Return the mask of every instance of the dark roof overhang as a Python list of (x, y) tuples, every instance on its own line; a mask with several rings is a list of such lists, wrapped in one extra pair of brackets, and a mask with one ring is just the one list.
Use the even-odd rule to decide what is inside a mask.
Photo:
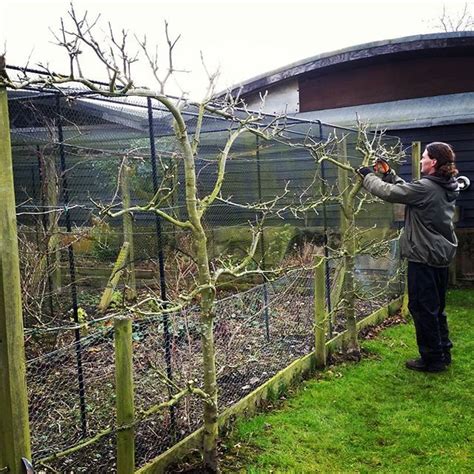
[[(233, 95), (239, 93), (240, 96), (245, 96), (254, 92), (260, 92), (273, 85), (311, 71), (358, 61), (384, 57), (411, 54), (420, 54), (417, 52), (427, 52), (437, 50), (474, 48), (474, 31), (462, 31), (464, 32), (442, 33), (418, 35), (374, 42), (358, 45), (335, 51), (325, 53), (301, 60), (283, 67), (252, 78), (231, 88)], [(218, 96), (226, 94), (222, 92)]]

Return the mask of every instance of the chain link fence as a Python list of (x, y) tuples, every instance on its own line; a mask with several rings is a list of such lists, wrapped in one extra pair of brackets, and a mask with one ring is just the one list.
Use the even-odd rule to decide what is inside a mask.
[[(162, 209), (177, 220), (187, 220), (184, 172), (171, 115), (149, 99), (107, 99), (75, 90), (64, 94), (34, 90), (12, 92), (9, 103), (24, 306), (30, 420), (34, 458), (41, 469), (59, 472), (114, 472), (116, 467), (114, 316), (125, 314), (134, 296), (139, 300), (151, 296), (170, 302), (194, 288), (197, 272), (191, 233), (175, 227), (145, 207), (156, 196), (160, 196)], [(283, 122), (285, 138), (267, 141), (247, 131), (236, 140), (228, 160), (221, 196), (209, 209), (204, 218), (212, 269), (245, 256), (252, 241), (251, 226), (264, 228), (254, 259), (253, 268), (279, 269), (279, 277), (225, 278), (218, 283), (214, 325), (219, 405), (221, 411), (240, 400), (293, 361), (314, 350), (314, 278), (311, 267), (314, 254), (325, 251), (327, 259), (326, 283), (331, 321), (327, 339), (345, 330), (344, 308), (330, 306), (337, 290), (340, 267), (340, 205), (329, 199), (316, 208), (307, 207), (324, 193), (342, 192), (336, 165), (315, 166), (315, 158), (302, 144), (309, 140), (319, 144), (335, 136), (343, 139), (344, 149), (335, 145), (329, 152), (336, 160), (343, 155), (354, 166), (361, 160), (355, 132), (323, 124), (286, 118)], [(156, 310), (133, 320), (133, 358), (135, 403), (138, 419), (135, 429), (136, 464), (139, 468), (201, 426), (203, 402), (197, 391), (190, 389), (171, 407), (167, 402), (190, 387), (203, 387), (199, 308), (193, 302), (182, 310), (164, 315)], [(367, 212), (360, 214), (356, 223), (364, 230), (360, 241), (385, 240), (384, 251), (356, 257), (357, 315), (359, 319), (391, 300), (403, 290), (398, 253), (397, 223), (391, 206), (371, 202)], [(208, 114), (204, 117), (196, 165), (200, 199), (211, 193), (218, 173), (217, 160), (235, 123)], [(106, 308), (100, 306), (124, 242), (133, 242), (133, 250), (120, 270), (121, 278), (112, 289)], [(183, 112), (190, 135), (197, 129), (197, 110), (190, 108)], [(273, 201), (279, 195), (278, 211), (265, 217), (257, 204)], [(131, 214), (103, 217), (126, 208), (135, 208)], [(397, 141), (387, 136), (384, 144), (397, 148)]]

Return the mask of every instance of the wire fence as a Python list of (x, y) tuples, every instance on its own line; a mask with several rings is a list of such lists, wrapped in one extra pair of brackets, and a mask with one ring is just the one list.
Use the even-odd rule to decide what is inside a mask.
[[(33, 452), (40, 466), (62, 472), (113, 472), (115, 464), (115, 392), (113, 330), (109, 327), (99, 329), (81, 339), (82, 370), (86, 386), (83, 395), (87, 408), (83, 415), (81, 408), (81, 395), (77, 377), (77, 344), (72, 344), (50, 354), (28, 361), (28, 381)], [(266, 285), (266, 298), (264, 285), (259, 285), (245, 292), (227, 297), (217, 303), (215, 329), (220, 410), (233, 405), (295, 360), (310, 353), (314, 348), (314, 327), (313, 279), (312, 272), (301, 270)], [(171, 381), (167, 376), (167, 359), (162, 317), (158, 316), (133, 323), (133, 359), (136, 411), (140, 413), (167, 400), (192, 380), (202, 388), (202, 367), (198, 308), (193, 308), (169, 316), (170, 327)], [(171, 409), (164, 409), (140, 422), (136, 427), (136, 466), (142, 466), (202, 425), (202, 402), (198, 397), (190, 396)], [(53, 457), (86, 439), (93, 438), (108, 428), (112, 428), (112, 432), (101, 437), (100, 441), (56, 460)], [(358, 318), (363, 317), (379, 307), (384, 301), (369, 308), (363, 304), (357, 307)], [(396, 295), (395, 291), (384, 294), (387, 300)], [(343, 320), (339, 320), (339, 331), (343, 330)]]
[[(177, 220), (187, 220), (183, 165), (170, 114), (150, 100), (102, 98), (69, 91), (68, 95), (26, 89), (12, 94), (9, 101), (25, 321), (28, 391), (34, 460), (45, 469), (58, 472), (114, 472), (116, 464), (114, 317), (128, 312), (131, 301), (152, 296), (159, 300), (172, 301), (194, 288), (197, 272), (191, 233), (174, 227), (145, 207), (155, 195), (162, 199), (160, 208)], [(324, 251), (327, 257), (326, 287), (329, 311), (337, 288), (342, 256), (338, 254), (341, 213), (338, 204), (330, 201), (316, 208), (294, 213), (293, 206), (304, 207), (321, 196), (324, 187), (337, 192), (339, 184), (336, 166), (315, 167), (314, 156), (298, 144), (309, 138), (318, 144), (335, 135), (344, 138), (344, 157), (354, 166), (360, 160), (356, 133), (316, 122), (285, 119), (286, 144), (280, 140), (266, 141), (246, 132), (233, 145), (220, 198), (209, 208), (204, 220), (212, 269), (244, 257), (252, 241), (251, 226), (261, 225), (262, 212), (250, 204), (271, 201), (280, 195), (279, 212), (266, 216), (261, 239), (254, 258), (254, 268), (279, 268), (279, 278), (223, 278), (217, 287), (214, 325), (219, 405), (221, 411), (237, 402), (294, 360), (314, 350), (314, 275), (310, 268), (315, 253)], [(135, 406), (139, 415), (135, 430), (137, 467), (142, 466), (202, 425), (203, 400), (190, 388), (177, 404), (148, 413), (150, 409), (164, 404), (191, 385), (202, 389), (203, 379), (200, 314), (195, 302), (180, 310), (163, 316), (158, 309), (133, 321), (133, 358)], [(360, 240), (384, 240), (385, 251), (357, 256), (355, 266), (357, 293), (356, 315), (359, 320), (403, 292), (403, 277), (400, 272), (396, 221), (392, 207), (371, 202), (356, 221), (365, 231)], [(200, 199), (211, 193), (218, 174), (217, 158), (235, 124), (207, 114), (203, 121), (198, 154), (195, 161)], [(327, 339), (345, 330), (344, 308), (333, 307)], [(190, 135), (196, 130), (196, 109), (183, 111)], [(125, 242), (134, 244), (119, 271), (114, 270)], [(100, 307), (111, 278), (120, 272), (122, 278), (112, 287), (106, 307)], [(104, 217), (104, 210), (114, 212), (133, 207), (133, 213)], [(398, 147), (397, 141), (387, 136), (386, 146)]]

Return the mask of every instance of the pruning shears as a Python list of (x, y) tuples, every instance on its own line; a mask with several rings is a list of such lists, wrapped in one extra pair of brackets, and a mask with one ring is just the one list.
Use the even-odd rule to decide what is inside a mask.
[(391, 172), (391, 167), (388, 161), (383, 158), (380, 158), (380, 157), (375, 160), (373, 168), (376, 173), (380, 173), (385, 175)]

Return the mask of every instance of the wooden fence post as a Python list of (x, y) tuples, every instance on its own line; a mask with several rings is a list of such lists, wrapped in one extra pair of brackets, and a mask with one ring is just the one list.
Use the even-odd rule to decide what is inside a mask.
[[(127, 266), (129, 277), (128, 287), (125, 293), (126, 298), (133, 301), (136, 297), (136, 279), (134, 261), (135, 255), (134, 250), (133, 227), (133, 221), (131, 213), (125, 213), (123, 216), (123, 241), (129, 243)], [(123, 205), (124, 210), (131, 207), (130, 188), (129, 183), (130, 179), (131, 169), (128, 165), (128, 160), (126, 159), (123, 164), (121, 172), (121, 189)]]
[(43, 168), (43, 183), (44, 201), (47, 207), (47, 211), (51, 211), (46, 216), (47, 227), (46, 231), (49, 237), (47, 252), (51, 255), (49, 260), (53, 268), (47, 268), (47, 271), (51, 271), (52, 290), (60, 290), (62, 281), (61, 270), (60, 234), (59, 231), (58, 214), (52, 210), (58, 207), (58, 191), (59, 187), (58, 176), (55, 160), (53, 156), (48, 156), (43, 158), (42, 162)]
[(326, 367), (326, 332), (328, 321), (326, 309), (326, 296), (325, 271), (326, 259), (321, 256), (316, 256), (315, 259), (314, 284), (314, 323), (315, 345), (316, 365), (319, 367)]
[(129, 317), (118, 317), (114, 321), (115, 355), (115, 361), (117, 428), (119, 428), (117, 435), (117, 474), (130, 474), (134, 472), (135, 466), (135, 450), (134, 427), (119, 429), (122, 427), (132, 425), (135, 417), (134, 408), (133, 365), (132, 340), (132, 319)]
[[(11, 150), (7, 92), (5, 87), (0, 86), (0, 194), (1, 198), (0, 213), (0, 414), (0, 471), (7, 469), (9, 473), (18, 474), (24, 472), (22, 457), (31, 459), (25, 360), (18, 247), (16, 215)], [(0, 73), (3, 73), (4, 57), (0, 57)]]
[(417, 141), (416, 142), (412, 142), (412, 181), (420, 179), (421, 175), (420, 160), (421, 162), (421, 142)]
[[(421, 159), (421, 142), (417, 141), (418, 142), (412, 142), (412, 158), (411, 167), (412, 177), (412, 181), (420, 179), (421, 175), (420, 161)], [(408, 303), (408, 287), (407, 278), (405, 278), (405, 288), (402, 305), (401, 312), (404, 317), (409, 316)]]

